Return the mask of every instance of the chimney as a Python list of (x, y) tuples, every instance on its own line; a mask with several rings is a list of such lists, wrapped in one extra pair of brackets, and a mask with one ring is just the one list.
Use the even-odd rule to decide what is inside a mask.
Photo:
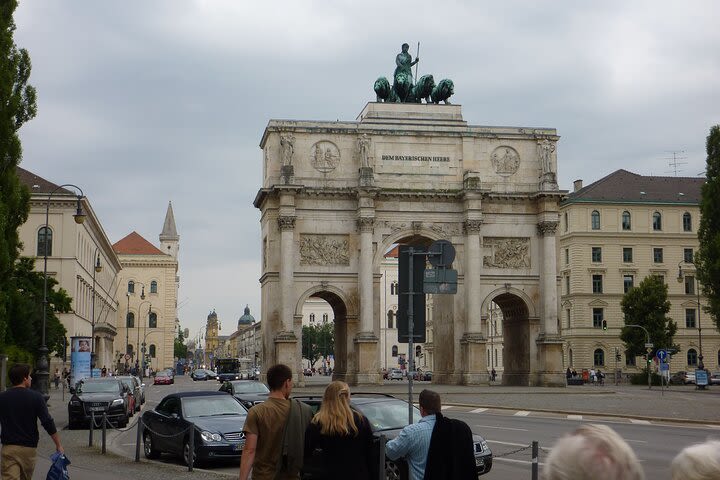
[(583, 188), (583, 181), (582, 179), (578, 179), (574, 181), (574, 192), (576, 192)]

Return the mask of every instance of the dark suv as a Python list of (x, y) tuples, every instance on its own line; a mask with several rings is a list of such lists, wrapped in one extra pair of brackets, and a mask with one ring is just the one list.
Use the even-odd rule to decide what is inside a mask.
[(72, 395), (68, 404), (68, 421), (70, 429), (88, 424), (94, 412), (96, 419), (96, 424), (100, 425), (100, 418), (105, 412), (112, 424), (121, 427), (126, 426), (130, 415), (129, 408), (129, 391), (121, 382), (113, 377), (96, 379), (86, 379), (78, 383), (76, 387), (70, 390)]
[[(364, 393), (353, 393), (350, 400), (351, 407), (364, 415), (369, 421), (376, 439), (384, 434), (388, 441), (397, 437), (403, 427), (407, 425), (408, 415), (408, 402), (386, 394)], [(492, 467), (492, 453), (483, 437), (473, 433), (476, 470), (479, 476), (489, 472)], [(408, 478), (407, 465), (403, 460), (393, 461), (386, 458), (386, 480), (404, 480)], [(297, 399), (311, 406), (314, 414), (318, 411), (322, 402), (322, 396), (293, 396)], [(414, 408), (413, 421), (418, 421), (421, 417), (419, 410)], [(379, 441), (374, 447), (379, 449)], [(379, 451), (376, 450), (375, 455), (379, 456)]]

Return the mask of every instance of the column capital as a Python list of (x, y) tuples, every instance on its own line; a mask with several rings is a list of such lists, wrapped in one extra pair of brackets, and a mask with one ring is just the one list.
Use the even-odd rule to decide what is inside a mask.
[(558, 221), (542, 221), (537, 224), (538, 235), (543, 236), (550, 236), (555, 235), (558, 224)]
[(374, 225), (374, 217), (359, 217), (356, 222), (357, 223), (357, 227), (360, 232), (372, 232)]
[(277, 217), (278, 226), (280, 230), (291, 230), (295, 228), (296, 217), (294, 216), (281, 215)]
[(464, 222), (465, 233), (469, 234), (479, 234), (483, 223), (483, 219), (469, 219)]

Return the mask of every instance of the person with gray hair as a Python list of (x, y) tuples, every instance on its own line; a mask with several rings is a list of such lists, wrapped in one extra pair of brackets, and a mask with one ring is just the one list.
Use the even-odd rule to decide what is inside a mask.
[(671, 464), (672, 480), (714, 480), (720, 478), (720, 440), (710, 440), (700, 444), (696, 444), (685, 448), (675, 457)]
[(589, 424), (580, 427), (571, 433), (567, 434), (560, 438), (551, 451), (544, 466), (543, 476), (544, 480), (645, 480), (645, 475), (639, 461), (632, 449), (615, 431), (605, 425)]

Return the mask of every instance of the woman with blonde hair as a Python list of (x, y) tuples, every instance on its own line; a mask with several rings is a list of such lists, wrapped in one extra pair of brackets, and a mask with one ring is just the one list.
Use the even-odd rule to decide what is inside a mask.
[(372, 431), (368, 421), (364, 416), (350, 407), (350, 390), (346, 383), (339, 381), (333, 381), (326, 388), (321, 406), (305, 432), (305, 471), (312, 475), (313, 479), (330, 479), (367, 480), (371, 478), (372, 467), (375, 463), (372, 457)]

